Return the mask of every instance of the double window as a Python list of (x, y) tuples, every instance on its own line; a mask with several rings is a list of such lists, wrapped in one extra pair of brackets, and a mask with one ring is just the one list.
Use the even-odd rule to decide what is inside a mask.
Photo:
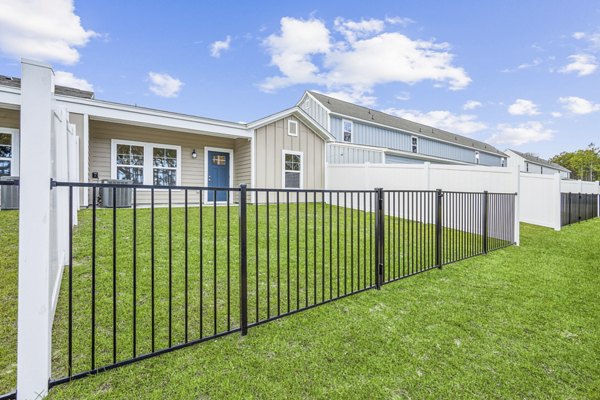
[(172, 186), (180, 184), (181, 168), (180, 163), (181, 152), (181, 148), (176, 146), (113, 140), (112, 145), (113, 162), (112, 177), (121, 180), (130, 180), (137, 184), (141, 184), (161, 186)]
[(353, 122), (348, 120), (342, 120), (342, 138), (344, 142), (352, 143), (353, 139)]
[(17, 130), (0, 128), (0, 176), (18, 176), (19, 172), (18, 167), (18, 147), (19, 143)]
[(303, 171), (303, 152), (297, 152), (289, 151), (283, 150), (283, 175), (282, 179), (284, 188), (302, 189)]

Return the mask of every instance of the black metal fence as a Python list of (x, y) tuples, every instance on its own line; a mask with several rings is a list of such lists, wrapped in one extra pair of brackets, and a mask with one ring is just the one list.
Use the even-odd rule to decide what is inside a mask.
[[(515, 194), (372, 190), (358, 191), (238, 188), (216, 188), (181, 186), (167, 188), (141, 185), (54, 182), (55, 190), (69, 190), (69, 255), (53, 328), (53, 367), (51, 387), (62, 383), (235, 332), (246, 334), (251, 327), (422, 272), (514, 244)], [(78, 211), (78, 226), (73, 226), (74, 196), (87, 189), (93, 200), (91, 208)], [(95, 201), (102, 191), (102, 207)]]
[(561, 226), (564, 226), (594, 218), (599, 217), (599, 195), (595, 194), (571, 193), (561, 193)]

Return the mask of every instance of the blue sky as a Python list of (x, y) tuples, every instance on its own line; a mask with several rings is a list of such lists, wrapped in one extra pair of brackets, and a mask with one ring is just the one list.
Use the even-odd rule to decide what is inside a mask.
[(511, 147), (548, 157), (565, 150), (574, 150), (600, 140), (600, 4), (595, 1), (511, 1), (501, 2), (461, 1), (289, 2), (157, 2), (41, 0), (22, 1), (0, 0), (0, 75), (20, 76), (20, 56), (51, 62), (61, 83), (93, 88), (97, 98), (233, 121), (250, 121), (294, 105), (306, 89), (316, 90), (482, 140), (489, 141), (501, 149)]

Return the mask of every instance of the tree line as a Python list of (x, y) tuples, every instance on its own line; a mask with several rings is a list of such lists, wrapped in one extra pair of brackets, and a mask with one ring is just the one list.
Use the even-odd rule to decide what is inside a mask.
[(600, 180), (600, 148), (593, 143), (590, 143), (586, 149), (582, 149), (572, 152), (563, 152), (551, 158), (550, 161), (560, 165), (572, 171), (571, 175), (571, 179), (579, 179), (587, 181), (595, 181)]

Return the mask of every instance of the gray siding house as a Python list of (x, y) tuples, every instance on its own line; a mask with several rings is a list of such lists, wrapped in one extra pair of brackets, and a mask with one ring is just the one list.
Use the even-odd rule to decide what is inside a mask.
[(570, 179), (571, 171), (563, 167), (562, 166), (540, 158), (531, 154), (519, 152), (511, 149), (504, 150), (509, 157), (508, 165), (518, 165), (521, 172), (535, 173), (540, 174), (554, 174), (559, 173), (562, 179)]
[(335, 141), (327, 145), (327, 162), (332, 164), (369, 163), (419, 163), (428, 162), (450, 164), (478, 164), (488, 166), (506, 166), (507, 155), (486, 143), (360, 106), (312, 91), (306, 91), (297, 105), (333, 136)]

